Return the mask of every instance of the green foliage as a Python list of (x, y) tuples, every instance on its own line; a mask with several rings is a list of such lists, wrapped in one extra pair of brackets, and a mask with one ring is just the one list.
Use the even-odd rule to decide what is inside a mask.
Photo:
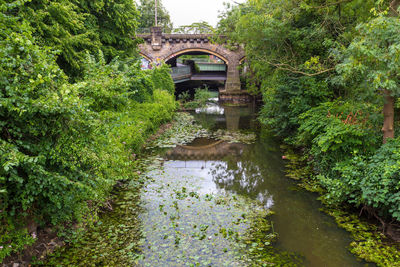
[(204, 89), (198, 88), (195, 91), (194, 100), (198, 102), (201, 106), (204, 106), (209, 100), (209, 99), (213, 97), (214, 95), (213, 93), (209, 91), (207, 86), (206, 85)]
[(4, 258), (12, 253), (16, 253), (20, 251), (27, 245), (34, 243), (34, 239), (28, 234), (26, 229), (15, 229), (14, 224), (10, 220), (6, 221), (2, 220), (3, 225), (0, 228), (0, 260), (1, 262)]
[(338, 162), (353, 157), (354, 154), (359, 153), (367, 155), (372, 153), (380, 145), (379, 129), (373, 127), (373, 117), (369, 116), (373, 111), (370, 106), (347, 102), (336, 101), (334, 102), (327, 102), (311, 109), (300, 116), (301, 120), (296, 142), (298, 144), (310, 148), (309, 154), (313, 157), (313, 161), (314, 169), (319, 173), (327, 173), (331, 172), (331, 168)]
[(178, 97), (181, 102), (185, 103), (189, 101), (190, 97), (190, 95), (188, 91), (184, 91), (186, 92), (182, 92), (181, 95), (180, 93)]
[(209, 91), (207, 86), (206, 85), (204, 89), (200, 88), (195, 89), (195, 91), (194, 100), (189, 102), (184, 103), (184, 107), (188, 109), (193, 109), (202, 107), (206, 106), (207, 102), (211, 101), (210, 100), (210, 98), (214, 97), (216, 95), (214, 93)]
[(87, 51), (95, 55), (100, 49), (104, 55), (107, 62), (117, 56), (124, 57), (134, 55), (136, 48), (136, 42), (132, 39), (136, 30), (138, 14), (134, 2), (129, 0), (119, 0), (107, 1), (101, 0), (79, 1), (55, 0), (57, 1), (41, 0), (29, 1), (22, 7), (14, 11), (29, 21), (35, 30), (34, 34), (42, 45), (50, 46), (59, 51), (59, 56), (57, 62), (64, 71), (69, 75), (71, 79), (82, 78), (83, 71), (82, 67), (85, 60)]
[[(20, 10), (26, 7), (25, 1), (0, 1), (0, 70), (2, 74), (0, 81), (0, 245), (8, 248), (0, 250), (0, 260), (12, 252), (16, 252), (33, 241), (24, 230), (28, 217), (41, 225), (76, 221), (89, 223), (96, 215), (97, 208), (107, 199), (116, 180), (132, 179), (133, 173), (135, 153), (139, 153), (148, 136), (156, 131), (160, 124), (171, 119), (176, 106), (173, 96), (173, 84), (167, 68), (163, 68), (147, 71), (141, 71), (136, 61), (119, 61), (115, 59), (107, 65), (102, 51), (111, 55), (105, 44), (100, 51), (96, 60), (85, 52), (85, 63), (81, 67), (83, 81), (73, 84), (68, 83), (68, 78), (57, 64), (53, 44), (49, 36), (39, 41), (32, 35), (37, 35), (28, 21), (18, 15), (25, 14), (30, 20), (31, 18)], [(101, 14), (104, 7), (109, 12), (106, 16), (119, 17), (115, 14), (118, 2), (108, 2), (97, 7)], [(46, 11), (50, 1), (36, 1), (29, 3), (34, 6), (40, 2)], [(124, 27), (125, 22), (115, 25), (115, 33), (118, 34), (118, 27)], [(55, 2), (50, 2), (56, 7), (69, 9), (70, 5), (62, 7)], [(168, 73), (167, 78), (161, 79), (162, 73)], [(45, 43), (52, 44), (52, 48), (42, 45)], [(107, 43), (119, 42), (118, 38)], [(91, 1), (90, 6), (94, 7), (95, 3)], [(102, 22), (113, 23), (106, 19)], [(131, 11), (127, 8), (127, 15)], [(130, 31), (128, 26), (126, 34)], [(122, 41), (120, 48), (124, 46)]]
[(338, 81), (344, 83), (355, 86), (357, 94), (368, 96), (374, 95), (376, 91), (381, 91), (382, 89), (389, 90), (393, 95), (398, 97), (400, 93), (400, 78), (398, 74), (400, 69), (400, 36), (399, 32), (400, 24), (400, 17), (388, 17), (381, 14), (377, 17), (372, 19), (366, 23), (360, 24), (356, 29), (358, 33), (353, 40), (350, 45), (338, 54), (339, 58), (342, 62), (335, 67), (340, 75)]
[(84, 81), (80, 82), (75, 85), (78, 89), (79, 95), (87, 101), (92, 109), (96, 111), (107, 110), (114, 110), (116, 111), (125, 109), (132, 99), (138, 102), (151, 101), (154, 89), (152, 77), (152, 71), (139, 71), (139, 62), (134, 62), (129, 64), (116, 60), (106, 65), (100, 51), (100, 58), (97, 62), (93, 56), (87, 55), (87, 61), (85, 67)]
[(339, 173), (340, 178), (326, 177), (321, 181), (326, 185), (328, 192), (326, 198), (331, 202), (337, 203), (346, 202), (359, 206), (365, 205), (374, 209), (382, 218), (394, 218), (400, 221), (400, 162), (400, 150), (399, 139), (390, 140), (369, 157), (356, 155), (352, 158), (342, 162), (338, 163), (334, 169)]
[[(87, 157), (82, 154), (69, 158), (67, 150), (63, 156), (57, 154), (57, 150), (62, 148), (67, 143), (72, 147), (72, 138), (78, 134), (77, 129), (81, 129), (83, 135), (81, 140), (85, 140), (85, 131), (89, 132), (93, 131), (90, 124), (85, 122), (86, 116), (77, 95), (69, 91), (63, 74), (55, 63), (53, 54), (47, 49), (43, 49), (35, 44), (31, 34), (31, 28), (25, 23), (17, 24), (17, 18), (10, 16), (6, 17), (2, 14), (9, 26), (1, 32), (4, 33), (0, 46), (2, 78), (0, 82), (3, 89), (0, 100), (1, 132), (1, 151), (0, 162), (2, 167), (0, 175), (5, 181), (7, 195), (2, 194), (1, 210), (7, 210), (10, 215), (15, 215), (22, 208), (25, 212), (33, 206), (48, 216), (57, 205), (47, 209), (42, 206), (51, 203), (62, 202), (59, 195), (68, 185), (73, 184), (77, 187), (77, 192), (85, 190), (85, 185), (78, 183), (83, 174), (74, 165), (74, 160), (84, 163)], [(65, 213), (66, 219), (70, 216), (74, 209), (68, 209)], [(74, 201), (67, 196), (65, 200)], [(59, 203), (57, 208), (61, 210), (61, 203)], [(78, 119), (78, 115), (82, 115), (82, 119)], [(55, 194), (47, 194), (49, 191)]]
[[(155, 26), (155, 0), (140, 0), (138, 8), (140, 15), (138, 20), (139, 24), (138, 26), (139, 30), (149, 32), (151, 27)], [(163, 27), (163, 32), (171, 32), (173, 26), (168, 11), (164, 7), (161, 0), (158, 0), (158, 10), (157, 14), (158, 26)]]
[(359, 216), (335, 209), (324, 209), (327, 213), (334, 217), (338, 225), (352, 234), (353, 241), (350, 245), (350, 250), (361, 258), (369, 262), (373, 262), (377, 264), (377, 266), (397, 266), (400, 261), (400, 251), (398, 250), (399, 246), (388, 246), (386, 243), (385, 237), (381, 232), (377, 230), (375, 226), (360, 220)]
[(170, 72), (171, 71), (169, 66), (165, 64), (162, 64), (162, 65), (155, 68), (152, 72), (152, 78), (154, 89), (165, 90), (171, 94), (174, 94), (175, 90), (175, 86), (171, 77)]
[(175, 34), (176, 33), (187, 34), (211, 34), (215, 32), (215, 29), (208, 23), (204, 21), (200, 22), (196, 22), (189, 25), (185, 25), (178, 27), (180, 28), (174, 29)]
[(265, 104), (262, 109), (260, 116), (261, 122), (271, 127), (280, 136), (287, 138), (294, 135), (300, 123), (300, 115), (321, 102), (327, 101), (332, 94), (326, 82), (320, 80), (312, 77), (308, 77), (294, 78), (282, 76), (278, 71), (272, 79), (262, 81), (262, 90)]

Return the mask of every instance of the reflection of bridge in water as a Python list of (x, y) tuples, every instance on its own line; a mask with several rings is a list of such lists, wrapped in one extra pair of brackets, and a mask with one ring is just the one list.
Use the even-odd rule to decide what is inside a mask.
[(206, 160), (204, 161), (220, 160), (227, 156), (231, 156), (234, 155), (238, 156), (242, 154), (246, 145), (237, 143), (230, 143), (223, 141), (219, 140), (215, 140), (203, 138), (198, 138), (193, 144), (185, 146), (178, 146), (171, 150), (167, 152), (166, 157), (169, 160), (180, 160), (184, 161), (191, 160)]
[(236, 131), (240, 129), (247, 129), (254, 128), (256, 123), (254, 119), (255, 110), (255, 106), (251, 104), (239, 107), (237, 106), (222, 106), (214, 103), (210, 103), (204, 108), (200, 108), (196, 110), (195, 118), (203, 125), (211, 124), (215, 126), (207, 126), (212, 128), (216, 126), (216, 128), (221, 129), (226, 129), (229, 131)]

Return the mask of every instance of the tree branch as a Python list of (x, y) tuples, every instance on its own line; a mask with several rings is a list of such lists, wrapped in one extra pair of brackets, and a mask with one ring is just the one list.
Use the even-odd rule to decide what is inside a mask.
[(310, 77), (316, 76), (324, 73), (329, 72), (335, 69), (334, 67), (322, 70), (318, 72), (313, 73), (309, 73), (302, 71), (298, 70), (287, 64), (283, 63), (274, 63), (267, 61), (265, 61), (269, 64), (279, 69), (289, 71), (293, 73), (304, 75)]
[(311, 8), (317, 9), (320, 9), (325, 8), (331, 6), (340, 5), (338, 4), (350, 2), (353, 0), (342, 0), (334, 3), (330, 3), (325, 5), (319, 6), (315, 6)]

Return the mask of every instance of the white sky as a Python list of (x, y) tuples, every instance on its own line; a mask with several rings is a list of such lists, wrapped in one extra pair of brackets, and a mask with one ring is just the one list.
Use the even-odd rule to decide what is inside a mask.
[(187, 25), (191, 24), (195, 22), (205, 21), (215, 27), (218, 21), (218, 16), (219, 12), (224, 10), (223, 2), (238, 3), (243, 3), (247, 0), (161, 0), (162, 4), (168, 11), (171, 17), (172, 22), (174, 27), (178, 27), (183, 25)]

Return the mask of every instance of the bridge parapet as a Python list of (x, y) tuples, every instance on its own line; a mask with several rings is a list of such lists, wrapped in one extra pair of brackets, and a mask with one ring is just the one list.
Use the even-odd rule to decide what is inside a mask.
[[(161, 38), (161, 42), (164, 43), (168, 43), (166, 42), (173, 43), (185, 43), (189, 42), (194, 43), (194, 42), (201, 43), (208, 43), (213, 37), (213, 35), (207, 34), (162, 34)], [(137, 37), (142, 38), (147, 44), (151, 44), (153, 39), (151, 34), (138, 34)]]

